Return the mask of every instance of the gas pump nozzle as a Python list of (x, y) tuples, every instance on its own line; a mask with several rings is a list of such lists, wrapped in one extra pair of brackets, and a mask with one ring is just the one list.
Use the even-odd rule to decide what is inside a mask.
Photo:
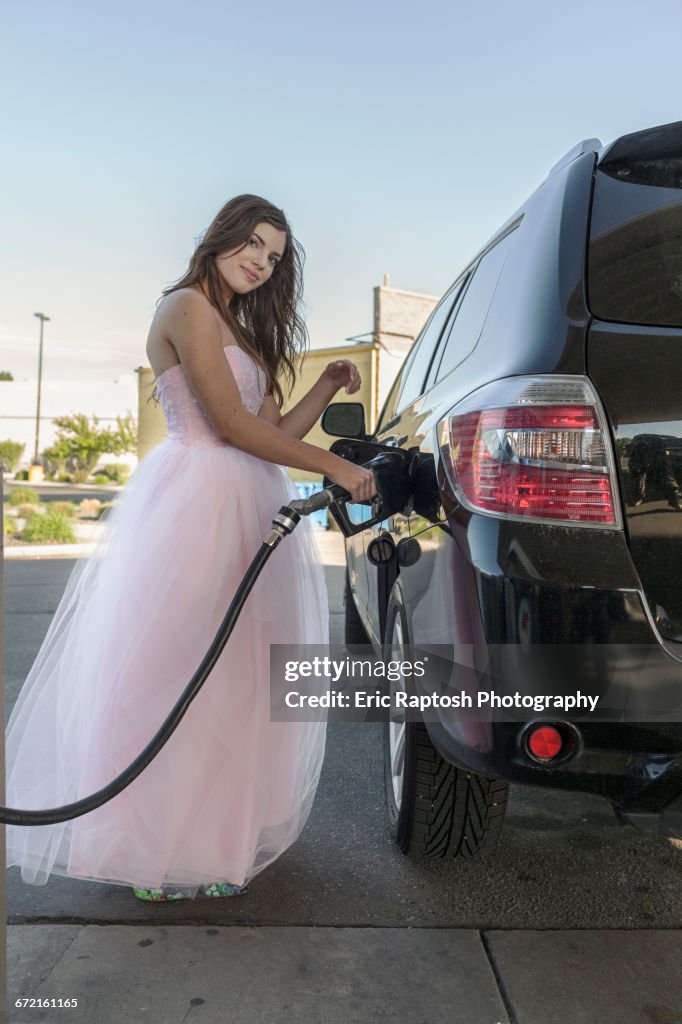
[[(371, 506), (373, 517), (380, 515), (387, 517), (401, 511), (409, 505), (412, 488), (412, 483), (408, 472), (412, 454), (401, 449), (395, 449), (395, 451), (384, 451), (376, 453), (369, 461), (361, 463), (363, 467), (372, 471), (376, 482), (377, 494), (373, 499), (359, 502), (356, 504)], [(350, 496), (333, 499), (347, 501)], [(330, 485), (333, 490), (337, 485)]]
[(350, 493), (337, 484), (330, 484), (306, 499), (295, 499), (287, 503), (288, 507), (296, 511), (302, 515), (308, 515), (314, 512), (328, 507), (332, 504), (339, 501), (347, 501), (351, 499)]
[[(376, 454), (368, 461), (362, 465), (373, 472), (376, 483), (377, 493), (373, 499), (356, 503), (371, 506), (373, 517), (380, 515), (387, 517), (399, 512), (407, 515), (412, 511), (413, 493), (419, 457), (419, 448), (413, 448), (408, 450), (383, 451)], [(297, 499), (288, 503), (289, 507), (304, 516), (338, 502), (347, 502), (351, 500), (350, 494), (339, 485), (328, 482), (322, 490), (305, 499)]]

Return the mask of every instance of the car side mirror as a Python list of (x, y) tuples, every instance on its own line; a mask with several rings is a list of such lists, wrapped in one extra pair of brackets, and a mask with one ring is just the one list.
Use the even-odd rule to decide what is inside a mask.
[(339, 402), (328, 405), (321, 418), (321, 427), (328, 434), (336, 437), (366, 439), (364, 406), (357, 402)]

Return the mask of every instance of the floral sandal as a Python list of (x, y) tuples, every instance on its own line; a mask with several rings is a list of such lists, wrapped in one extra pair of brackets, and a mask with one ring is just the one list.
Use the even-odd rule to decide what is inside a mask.
[(238, 886), (228, 883), (212, 883), (201, 887), (200, 891), (203, 896), (214, 898), (219, 897), (233, 896), (245, 894), (248, 890), (248, 885)]
[(178, 887), (170, 886), (165, 886), (160, 889), (136, 887), (131, 888), (133, 893), (138, 899), (145, 901), (158, 902), (165, 902), (191, 898), (190, 896)]

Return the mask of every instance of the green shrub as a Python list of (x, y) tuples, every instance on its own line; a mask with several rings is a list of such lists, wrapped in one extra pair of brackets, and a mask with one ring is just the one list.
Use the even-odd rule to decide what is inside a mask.
[(98, 468), (100, 472), (106, 474), (109, 480), (117, 484), (124, 484), (132, 472), (130, 466), (125, 463), (111, 463)]
[(28, 480), (28, 470), (21, 470), (16, 472), (14, 476), (14, 480), (20, 480), (24, 481)]
[(101, 473), (97, 473), (97, 474), (93, 476), (92, 481), (95, 484), (100, 484), (108, 485), (112, 482), (109, 477)]
[(72, 519), (76, 517), (78, 510), (76, 504), (70, 501), (54, 501), (50, 503), (49, 508), (57, 512), (60, 512)]
[(58, 482), (63, 483), (73, 483), (73, 476), (68, 473), (62, 473), (58, 475)]
[(82, 499), (78, 506), (78, 515), (82, 518), (95, 519), (99, 517), (101, 505), (102, 504), (99, 499)]
[(10, 440), (0, 441), (0, 462), (6, 472), (15, 472), (25, 449), (26, 445), (19, 442), (15, 442)]
[(19, 517), (28, 518), (33, 515), (37, 514), (41, 514), (46, 507), (39, 504), (26, 503), (15, 507), (16, 507)]
[(8, 515), (4, 515), (3, 520), (3, 530), (5, 535), (12, 536), (17, 533), (17, 525), (16, 518)]
[(90, 474), (90, 470), (86, 468), (76, 469), (73, 473), (73, 479), (75, 483), (79, 484), (83, 484), (89, 481)]
[(97, 518), (100, 519), (104, 513), (110, 509), (114, 504), (115, 506), (115, 501), (110, 501), (106, 502), (102, 502), (97, 514)]
[(30, 543), (51, 542), (70, 544), (76, 542), (76, 536), (68, 516), (61, 512), (49, 508), (44, 515), (33, 515), (27, 521), (21, 535), (22, 539)]
[(11, 505), (20, 505), (25, 503), (40, 504), (40, 498), (36, 491), (28, 487), (24, 488), (14, 488), (9, 494), (7, 501)]

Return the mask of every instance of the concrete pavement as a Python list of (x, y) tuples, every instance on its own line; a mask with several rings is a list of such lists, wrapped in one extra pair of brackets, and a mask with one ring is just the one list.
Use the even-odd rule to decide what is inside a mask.
[[(85, 923), (69, 919), (68, 905), (60, 908), (59, 921), (37, 917), (9, 928), (9, 1020), (18, 1021), (179, 1022), (362, 1024), (385, 1021), (474, 1024), (682, 1024), (682, 939), (679, 930), (611, 930), (583, 930), (580, 923), (584, 893), (575, 891), (577, 927), (557, 931), (542, 917), (543, 892), (533, 891), (537, 930), (448, 927), (446, 915), (431, 915), (441, 926), (428, 927), (423, 914), (407, 914), (406, 893), (400, 893), (401, 913), (373, 919), (369, 910), (365, 926), (311, 927), (286, 924), (251, 926), (248, 905), (256, 893), (235, 900), (205, 901), (206, 920), (188, 925), (184, 920), (186, 905), (136, 905), (135, 923)], [(327, 569), (333, 637), (341, 640), (343, 545), (337, 533), (316, 534)], [(326, 868), (325, 888), (347, 890), (349, 903), (364, 880), (346, 859), (350, 851), (340, 843), (338, 870)], [(315, 903), (319, 880), (311, 862), (312, 893), (303, 880), (278, 872), (280, 883), (288, 885), (281, 902), (289, 902), (299, 883), (305, 885), (300, 898)], [(78, 1000), (78, 1006), (15, 1007), (16, 999)], [(480, 864), (470, 882), (484, 882), (485, 864)], [(347, 806), (342, 810), (347, 829), (352, 827)], [(467, 903), (466, 881), (459, 895)], [(46, 897), (48, 890), (26, 889)], [(418, 887), (413, 897), (420, 904)]]
[(151, 1022), (162, 1024), (370, 1024), (399, 1021), (403, 1024), (676, 1024), (682, 1020), (681, 938), (679, 932), (477, 932), (452, 929), (292, 928), (30, 925), (10, 928), (9, 961), (22, 972), (22, 996), (42, 1000), (78, 998), (78, 1008), (11, 1009), (10, 1020), (33, 1022), (81, 1020), (101, 1024)]

